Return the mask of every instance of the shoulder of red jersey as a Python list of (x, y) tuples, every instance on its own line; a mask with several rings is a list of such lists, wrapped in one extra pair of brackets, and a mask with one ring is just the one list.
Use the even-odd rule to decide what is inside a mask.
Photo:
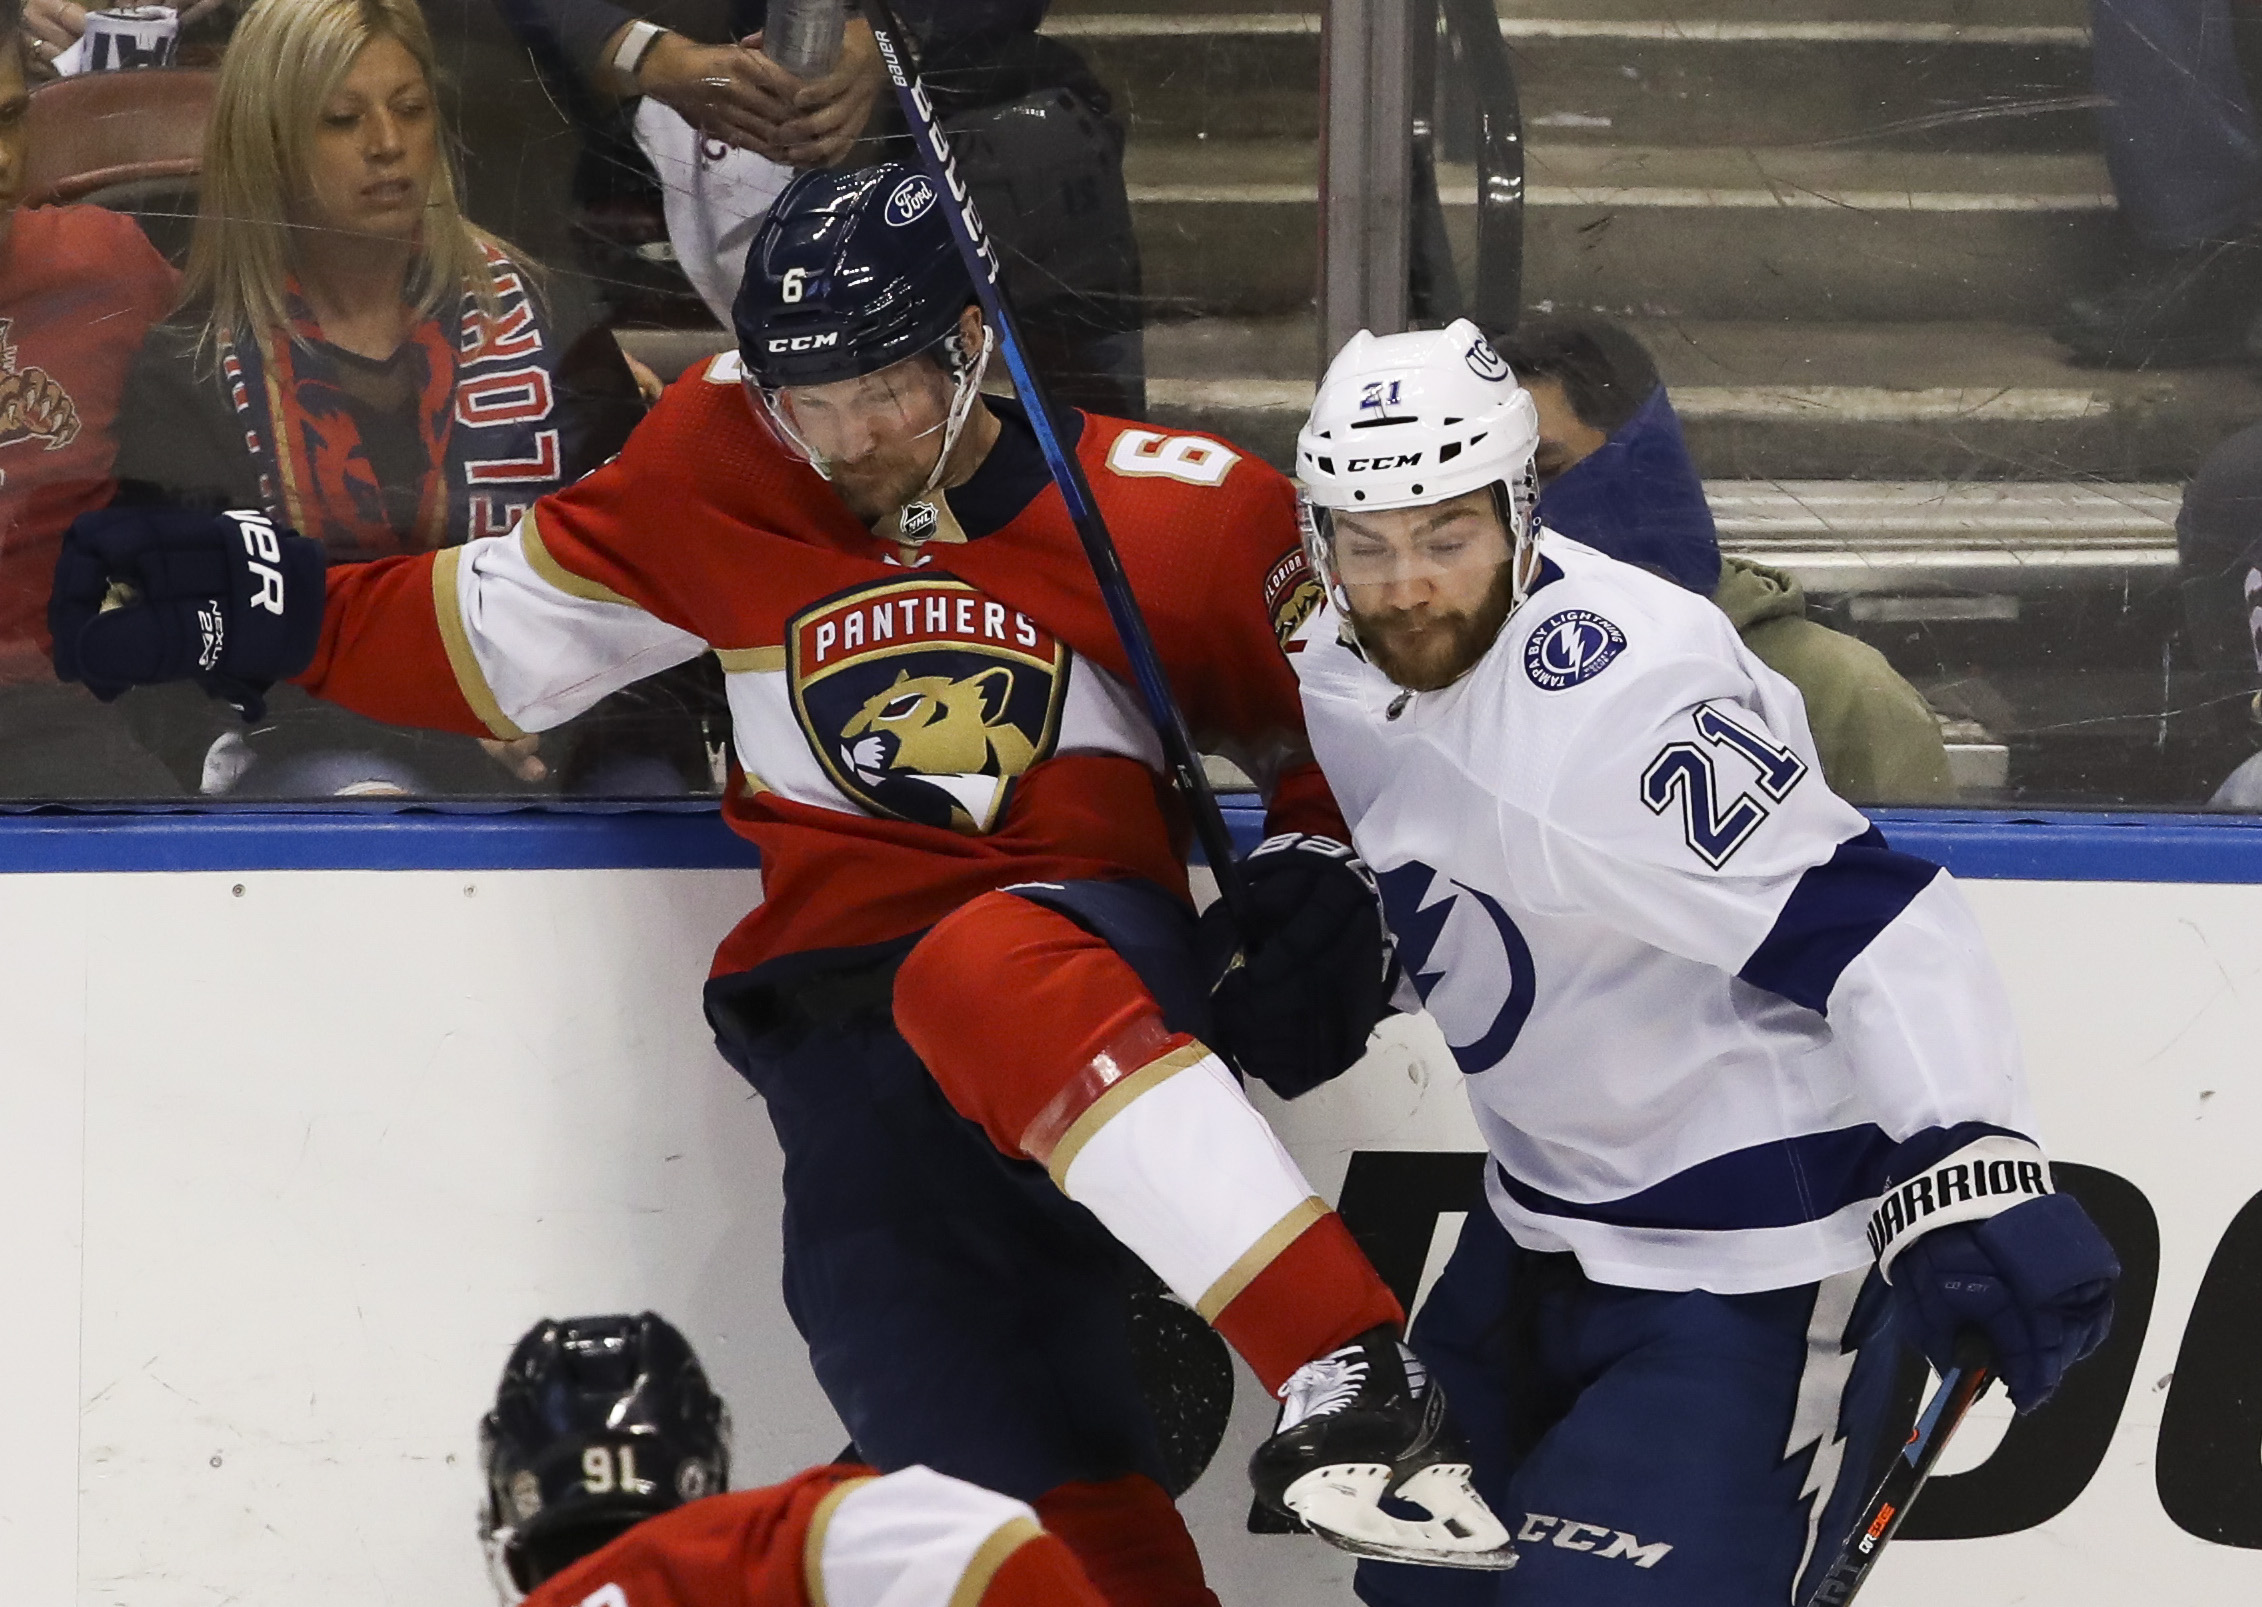
[(757, 502), (781, 493), (804, 497), (813, 487), (805, 464), (790, 454), (758, 417), (744, 387), (740, 357), (734, 348), (697, 362), (666, 387), (615, 460), (640, 477), (651, 473), (666, 484), (671, 507), (709, 501), (742, 511), (749, 496)]
[(1284, 475), (1245, 448), (1204, 432), (1172, 429), (1152, 423), (1087, 413), (1078, 451), (1095, 483), (1095, 493), (1104, 496), (1103, 481), (1128, 482), (1163, 496), (1175, 492), (1203, 501), (1223, 491), (1239, 501), (1293, 500), (1293, 487)]
[(759, 435), (765, 447), (783, 451), (756, 417), (745, 387), (743, 361), (739, 352), (732, 347), (688, 366), (675, 382), (665, 387), (649, 416), (655, 419), (676, 414), (703, 419), (732, 420)]
[(1153, 424), (1089, 415), (1082, 450), (1099, 499), (1109, 501), (1111, 483), (1120, 495), (1127, 484), (1138, 487), (1142, 511), (1165, 522), (1184, 518), (1198, 529), (1240, 537), (1251, 562), (1263, 564), (1262, 601), (1284, 651), (1322, 596), (1308, 566), (1297, 531), (1294, 483), (1269, 464), (1236, 444), (1201, 432), (1167, 430)]

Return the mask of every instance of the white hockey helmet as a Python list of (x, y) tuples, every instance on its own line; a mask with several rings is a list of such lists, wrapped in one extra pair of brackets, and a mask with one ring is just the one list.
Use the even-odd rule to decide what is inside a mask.
[(1376, 336), (1364, 330), (1354, 335), (1328, 367), (1297, 445), (1297, 475), (1313, 505), (1324, 508), (1385, 510), (1431, 504), (1500, 482), (1513, 490), (1528, 477), (1539, 437), (1535, 405), (1479, 329), (1463, 318), (1440, 330)]
[(1350, 616), (1331, 549), (1330, 512), (1417, 508), (1492, 487), (1521, 590), (1537, 492), (1533, 462), (1539, 436), (1536, 405), (1476, 325), (1462, 318), (1442, 329), (1378, 336), (1362, 330), (1337, 355), (1321, 380), (1312, 411), (1298, 438), (1296, 463), (1309, 559), (1349, 629)]

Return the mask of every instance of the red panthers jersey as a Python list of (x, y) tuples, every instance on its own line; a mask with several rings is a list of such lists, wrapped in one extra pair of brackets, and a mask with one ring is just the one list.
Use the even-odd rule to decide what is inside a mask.
[[(724, 813), (763, 853), (765, 898), (717, 954), (716, 972), (742, 971), (783, 953), (875, 943), (921, 930), (976, 894), (1021, 881), (1140, 876), (1184, 894), (1185, 825), (1128, 666), (1065, 507), (1018, 409), (1000, 402), (1001, 438), (968, 482), (907, 511), (918, 541), (877, 537), (757, 420), (732, 353), (672, 387), (615, 461), (536, 506), (511, 535), (432, 554), (331, 570), (324, 638), (304, 685), (375, 718), (509, 738), (551, 727), (629, 682), (712, 649), (726, 673), (735, 744)], [(1292, 486), (1277, 472), (1217, 439), (1075, 414), (1076, 448), (1198, 743), (1235, 759), (1269, 791), (1272, 830), (1345, 831), (1305, 744), (1297, 686), (1278, 645), (1318, 602), (1298, 547)]]
[(864, 1467), (832, 1466), (811, 1470), (779, 1486), (701, 1499), (639, 1524), (617, 1540), (546, 1581), (528, 1597), (524, 1607), (1105, 1607), (1065, 1544), (1042, 1529), (1024, 1504), (917, 1466), (880, 1478)]

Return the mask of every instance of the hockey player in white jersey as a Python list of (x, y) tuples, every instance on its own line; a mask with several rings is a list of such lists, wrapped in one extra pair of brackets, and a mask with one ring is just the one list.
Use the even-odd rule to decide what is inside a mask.
[(1362, 1563), (1358, 1591), (1370, 1603), (1512, 1602), (1517, 1607), (1745, 1607), (1802, 1600), (1858, 1508), (1873, 1461), (1906, 1431), (1893, 1381), (1903, 1339), (1944, 1366), (1965, 1329), (1983, 1333), (2016, 1406), (2032, 1410), (2106, 1333), (2118, 1263), (2073, 1198), (2054, 1192), (2028, 1104), (2009, 1005), (1961, 892), (1939, 867), (1900, 853), (1824, 784), (1798, 693), (1748, 652), (1710, 601), (1533, 525), (1532, 403), (1473, 324), (1435, 332), (1353, 339), (1328, 371), (1297, 447), (1310, 557), (1326, 597), (1289, 642), (1317, 755), (1381, 886), (1406, 970), (1458, 1059), (1490, 1154), (1485, 1196), (1412, 1334), (1470, 1430), (1480, 1489), (1515, 1531), (1523, 1565), (1488, 1578)]

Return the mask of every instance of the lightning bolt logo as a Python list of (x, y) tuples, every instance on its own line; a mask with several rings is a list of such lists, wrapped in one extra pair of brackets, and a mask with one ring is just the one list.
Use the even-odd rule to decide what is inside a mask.
[(1815, 1552), (1821, 1519), (1839, 1480), (1847, 1447), (1839, 1428), (1843, 1397), (1859, 1353), (1845, 1348), (1844, 1338), (1866, 1274), (1859, 1269), (1826, 1279), (1818, 1286), (1815, 1305), (1806, 1336), (1807, 1354), (1783, 1455), (1785, 1462), (1809, 1447), (1815, 1448), (1799, 1495), (1808, 1501), (1805, 1544), (1793, 1580), (1802, 1578)]
[[(1490, 1069), (1506, 1057), (1531, 1012), (1537, 989), (1531, 949), (1507, 911), (1490, 895), (1449, 878), (1441, 882), (1435, 869), (1416, 860), (1376, 874), (1405, 969), (1427, 1006), (1439, 984), (1454, 980), (1454, 997), (1433, 1007), (1459, 1068), (1471, 1076)], [(1501, 951), (1497, 959), (1472, 932), (1438, 952), (1450, 920), (1464, 897), (1472, 901), (1497, 935)], [(1481, 1003), (1498, 987), (1499, 1007), (1473, 1038), (1460, 1042), (1455, 1032), (1470, 1025), (1468, 1009), (1454, 1007), (1473, 997)], [(1475, 975), (1496, 968), (1505, 975)], [(1468, 974), (1455, 976), (1457, 963)]]

